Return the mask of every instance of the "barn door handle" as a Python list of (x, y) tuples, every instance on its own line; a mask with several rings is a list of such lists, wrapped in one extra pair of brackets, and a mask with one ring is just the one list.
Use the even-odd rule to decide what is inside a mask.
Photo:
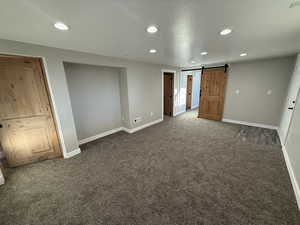
[(292, 107), (287, 108), (290, 110), (291, 110), (295, 109)]
[(0, 128), (4, 127), (2, 126), (4, 125), (0, 124)]

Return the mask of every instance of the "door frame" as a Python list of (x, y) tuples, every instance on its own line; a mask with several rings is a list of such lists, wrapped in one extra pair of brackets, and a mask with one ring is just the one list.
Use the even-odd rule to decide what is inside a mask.
[(163, 121), (164, 117), (164, 73), (173, 73), (173, 107), (172, 111), (173, 111), (172, 117), (175, 117), (176, 116), (175, 109), (175, 80), (177, 76), (176, 74), (177, 72), (176, 70), (162, 69), (161, 71), (162, 87), (162, 114), (161, 116)]
[(53, 90), (50, 83), (49, 74), (47, 69), (47, 65), (45, 57), (40, 56), (36, 56), (19, 54), (13, 54), (4, 52), (0, 52), (0, 56), (5, 56), (19, 58), (17, 57), (27, 58), (25, 57), (35, 58), (39, 59), (39, 60), (41, 67), (43, 79), (46, 87), (46, 90), (50, 105), (50, 107), (54, 123), (55, 128), (57, 135), (58, 140), (61, 153), (62, 158), (69, 158), (67, 153), (65, 144), (63, 136), (62, 127), (59, 118), (58, 114), (57, 107), (54, 100)]

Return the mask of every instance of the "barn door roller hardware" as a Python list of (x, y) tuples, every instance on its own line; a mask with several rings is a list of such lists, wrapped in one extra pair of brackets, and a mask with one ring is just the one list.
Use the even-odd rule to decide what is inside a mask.
[(200, 68), (188, 69), (183, 69), (182, 72), (191, 71), (197, 71), (201, 70), (202, 75), (203, 73), (203, 71), (207, 69), (211, 69), (224, 68), (225, 72), (226, 73), (228, 69), (229, 65), (228, 64), (224, 64), (226, 65), (211, 67), (204, 67), (204, 66)]

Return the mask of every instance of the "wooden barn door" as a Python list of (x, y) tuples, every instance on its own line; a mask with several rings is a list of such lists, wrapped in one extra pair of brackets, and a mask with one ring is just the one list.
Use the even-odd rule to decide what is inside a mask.
[(214, 69), (203, 69), (201, 77), (201, 85), (200, 104), (198, 118), (204, 118), (212, 120), (221, 120), (223, 116), (225, 90), (227, 79), (227, 74), (226, 69), (222, 68), (218, 68)]
[(0, 55), (0, 141), (6, 156), (9, 166), (15, 166), (22, 165), (46, 159), (61, 157), (60, 147), (54, 121), (48, 93), (40, 59), (36, 58)]
[(186, 101), (186, 109), (191, 109), (192, 105), (192, 89), (193, 81), (193, 77), (192, 75), (188, 75), (187, 78), (187, 86)]
[(172, 116), (173, 114), (173, 78), (174, 74), (172, 73), (164, 73), (164, 115)]

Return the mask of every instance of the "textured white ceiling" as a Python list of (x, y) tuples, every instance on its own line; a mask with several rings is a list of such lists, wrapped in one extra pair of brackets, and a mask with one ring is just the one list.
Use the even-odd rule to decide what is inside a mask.
[[(184, 67), (192, 65), (191, 60), (196, 61), (195, 65), (228, 62), (240, 60), (291, 54), (300, 51), (300, 7), (288, 8), (293, 1), (287, 0), (0, 0), (0, 38), (44, 45), (54, 47), (94, 53), (102, 55), (119, 57), (143, 61)], [(58, 21), (64, 22), (72, 28), (68, 32), (63, 32), (55, 29), (52, 24)], [(151, 35), (145, 32), (147, 25), (158, 24), (159, 30), (158, 34)], [(233, 29), (232, 35), (223, 37), (218, 34), (224, 27), (229, 27)], [(158, 50), (158, 54), (148, 54), (150, 47)], [(239, 57), (241, 52), (247, 52), (248, 56), (244, 58)], [(201, 56), (201, 51), (208, 51), (208, 56)]]

